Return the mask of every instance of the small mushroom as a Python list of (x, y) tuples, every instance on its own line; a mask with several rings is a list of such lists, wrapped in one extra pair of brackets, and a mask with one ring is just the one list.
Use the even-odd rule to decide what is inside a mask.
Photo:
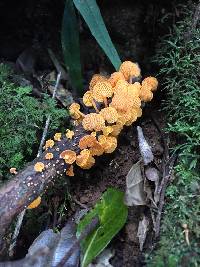
[(117, 145), (117, 141), (116, 137), (112, 136), (108, 136), (100, 135), (98, 138), (99, 143), (101, 144), (106, 154), (107, 153), (111, 153), (116, 149)]
[(93, 145), (96, 141), (96, 137), (90, 135), (86, 135), (82, 137), (79, 142), (79, 147), (80, 149), (84, 149), (92, 147)]
[(47, 153), (45, 156), (46, 161), (47, 160), (49, 160), (53, 159), (53, 153)]
[(95, 110), (98, 114), (99, 112), (99, 111), (93, 98), (92, 92), (91, 91), (87, 91), (83, 96), (83, 102), (85, 106), (90, 107), (94, 107)]
[(77, 103), (72, 103), (69, 108), (69, 112), (70, 114), (73, 119), (77, 119), (81, 118), (85, 116), (80, 110), (80, 105)]
[(54, 140), (57, 141), (61, 141), (61, 138), (62, 134), (60, 133), (56, 133), (54, 136)]
[(102, 103), (103, 101), (105, 105), (106, 108), (108, 105), (107, 97), (108, 99), (108, 97), (112, 97), (113, 93), (113, 91), (112, 87), (110, 83), (106, 81), (102, 81), (104, 82), (97, 82), (92, 91), (93, 98), (98, 102)]
[(66, 175), (71, 176), (71, 177), (75, 175), (74, 174), (73, 166), (72, 164), (66, 172)]
[(121, 65), (119, 71), (122, 72), (124, 76), (127, 81), (131, 79), (133, 77), (139, 77), (141, 73), (141, 71), (137, 63), (134, 63), (130, 61), (124, 61)]
[(74, 131), (72, 131), (68, 129), (66, 131), (66, 136), (68, 139), (72, 139), (74, 135)]
[(142, 82), (142, 86), (148, 87), (152, 92), (157, 90), (158, 84), (158, 80), (154, 77), (148, 76), (150, 77), (145, 78)]
[(105, 127), (104, 127), (103, 131), (103, 135), (107, 136), (111, 133), (113, 132), (113, 127), (111, 126), (107, 126)]
[(95, 164), (95, 160), (92, 156), (90, 151), (87, 149), (85, 149), (80, 152), (80, 156), (79, 154), (76, 159), (76, 164), (83, 169), (89, 169)]
[(51, 148), (54, 146), (54, 140), (50, 139), (46, 141), (45, 144), (44, 149), (48, 150), (46, 149)]
[(90, 90), (94, 90), (93, 89), (97, 82), (107, 81), (107, 78), (106, 77), (99, 74), (95, 74), (95, 76), (94, 74), (90, 82), (89, 87)]
[(115, 87), (117, 82), (120, 80), (125, 80), (125, 78), (122, 72), (115, 72), (113, 73), (112, 73), (109, 79), (108, 78), (108, 82), (113, 86), (111, 87)]
[(15, 174), (16, 176), (17, 173), (16, 168), (10, 168), (10, 170), (9, 170), (11, 174)]
[(40, 196), (37, 198), (30, 204), (29, 205), (27, 208), (28, 209), (33, 209), (39, 206), (41, 202), (41, 197)]
[(89, 113), (91, 114), (87, 114), (84, 118), (82, 122), (83, 128), (88, 131), (99, 131), (103, 130), (103, 129), (105, 126), (105, 121), (103, 117), (99, 114), (93, 113)]
[(45, 167), (44, 163), (40, 162), (37, 162), (34, 166), (34, 170), (37, 172), (42, 172), (43, 171)]
[(70, 150), (65, 150), (60, 154), (60, 158), (64, 159), (67, 164), (71, 164), (75, 162), (76, 160), (76, 153), (74, 151)]
[(109, 123), (114, 123), (116, 122), (118, 118), (118, 114), (116, 109), (112, 107), (106, 107), (108, 108), (103, 108), (100, 112), (100, 116), (101, 114), (105, 121), (107, 121)]

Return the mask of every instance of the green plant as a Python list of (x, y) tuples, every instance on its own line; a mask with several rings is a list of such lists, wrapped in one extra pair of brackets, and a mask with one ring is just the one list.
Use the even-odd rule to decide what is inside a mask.
[(127, 206), (124, 203), (124, 193), (118, 190), (113, 188), (109, 188), (102, 196), (101, 200), (95, 205), (94, 209), (89, 212), (81, 221), (78, 226), (77, 232), (79, 236), (85, 228), (91, 221), (95, 216), (99, 216), (100, 223), (96, 230), (95, 230), (81, 243), (82, 247), (83, 255), (82, 259), (81, 266), (86, 267), (108, 244), (111, 240), (119, 231), (124, 225), (126, 221), (128, 212)]
[[(160, 69), (159, 75), (167, 98), (163, 102), (163, 110), (167, 112), (168, 116), (168, 124), (167, 131), (176, 135), (178, 145), (173, 150), (179, 150), (179, 156), (178, 163), (175, 169), (175, 182), (167, 188), (167, 200), (161, 232), (161, 237), (158, 248), (151, 258), (148, 262), (148, 266), (165, 266), (169, 267), (178, 266), (200, 266), (200, 251), (199, 247), (200, 239), (200, 229), (199, 231), (200, 219), (199, 209), (200, 207), (199, 193), (200, 183), (199, 169), (200, 157), (200, 108), (200, 56), (199, 52), (200, 42), (200, 30), (198, 27), (191, 32), (189, 39), (187, 31), (191, 30), (192, 13), (189, 8), (185, 9), (187, 16), (173, 27), (169, 35), (164, 37), (158, 48), (155, 60)], [(187, 244), (182, 224), (187, 224), (189, 231), (189, 235), (190, 245)]]
[(28, 162), (37, 152), (46, 118), (50, 115), (52, 119), (49, 130), (49, 134), (51, 134), (53, 129), (57, 128), (63, 118), (67, 116), (67, 112), (62, 109), (58, 109), (54, 100), (50, 97), (46, 95), (42, 101), (39, 100), (31, 96), (31, 88), (18, 86), (9, 81), (9, 77), (12, 73), (10, 69), (4, 64), (0, 64), (0, 148), (1, 152), (0, 157), (0, 176), (8, 177), (9, 173), (9, 168), (14, 167), (18, 169), (22, 168), (26, 162)]
[(80, 95), (82, 92), (82, 82), (81, 67), (80, 56), (79, 37), (77, 20), (74, 8), (74, 4), (84, 19), (92, 34), (107, 56), (110, 60), (116, 70), (118, 70), (121, 63), (121, 61), (115, 48), (111, 40), (108, 32), (105, 25), (98, 6), (95, 0), (87, 0), (83, 1), (77, 0), (66, 0), (65, 8), (64, 11), (61, 36), (63, 52), (64, 56), (65, 64), (69, 72), (71, 80), (72, 85), (78, 90)]

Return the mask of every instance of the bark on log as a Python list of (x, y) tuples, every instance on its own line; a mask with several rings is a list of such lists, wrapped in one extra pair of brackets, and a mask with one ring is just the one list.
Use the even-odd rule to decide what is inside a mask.
[[(47, 150), (53, 154), (54, 158), (50, 160), (45, 160), (44, 155), (48, 152), (44, 151), (42, 155), (29, 163), (25, 169), (18, 173), (15, 177), (0, 188), (0, 250), (4, 249), (3, 248), (3, 238), (14, 217), (18, 214), (25, 208), (35, 199), (46, 189), (50, 186), (54, 184), (55, 180), (64, 174), (68, 166), (60, 157), (60, 153), (64, 150), (69, 149), (74, 151), (78, 154), (80, 150), (78, 146), (79, 141), (86, 133), (82, 126), (78, 126), (74, 131), (74, 136), (72, 140), (64, 138), (57, 142), (54, 147)], [(33, 169), (36, 162), (44, 162), (45, 168), (43, 172), (37, 172)]]

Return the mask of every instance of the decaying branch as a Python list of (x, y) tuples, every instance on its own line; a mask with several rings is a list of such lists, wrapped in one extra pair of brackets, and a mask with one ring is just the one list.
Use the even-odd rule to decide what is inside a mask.
[[(60, 153), (64, 150), (69, 149), (74, 151), (79, 154), (80, 151), (78, 145), (80, 138), (86, 134), (85, 130), (80, 126), (74, 130), (74, 136), (72, 140), (64, 138), (60, 141), (52, 148), (47, 151), (54, 154), (54, 158), (50, 161), (51, 160), (45, 160), (44, 156), (45, 152), (43, 152), (41, 156), (35, 159), (34, 161), (27, 165), (27, 167), (16, 175), (13, 179), (7, 182), (0, 190), (0, 235), (1, 249), (3, 242), (3, 238), (8, 228), (14, 217), (18, 214), (23, 210), (46, 189), (54, 183), (55, 179), (59, 179), (60, 176), (63, 176), (68, 166), (63, 159), (60, 159)], [(35, 172), (34, 168), (35, 162), (43, 162), (45, 165), (45, 170), (42, 172)]]

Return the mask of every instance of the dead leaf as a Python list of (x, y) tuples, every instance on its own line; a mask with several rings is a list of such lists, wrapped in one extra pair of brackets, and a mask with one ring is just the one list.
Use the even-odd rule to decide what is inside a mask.
[(131, 206), (144, 205), (146, 204), (146, 195), (144, 191), (144, 179), (143, 179), (141, 170), (140, 161), (138, 162), (132, 166), (129, 172), (126, 177), (126, 185), (125, 202), (127, 206)]
[(144, 164), (144, 165), (148, 165), (149, 163), (153, 161), (154, 157), (150, 146), (147, 142), (143, 134), (142, 128), (139, 126), (137, 126), (138, 137), (140, 153), (142, 157)]
[(146, 238), (148, 230), (149, 222), (148, 218), (144, 215), (142, 220), (139, 223), (137, 235), (138, 239), (139, 237), (140, 251), (144, 250), (143, 249), (143, 248)]
[(16, 61), (16, 66), (18, 70), (23, 72), (25, 73), (32, 74), (32, 76), (35, 72), (35, 65), (36, 61), (35, 54), (32, 48), (27, 48), (29, 49), (25, 49), (19, 56)]

